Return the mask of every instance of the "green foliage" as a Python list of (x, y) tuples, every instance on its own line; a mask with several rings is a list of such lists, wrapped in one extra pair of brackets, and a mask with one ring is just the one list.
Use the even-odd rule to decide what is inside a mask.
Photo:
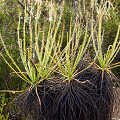
[(6, 105), (6, 100), (8, 99), (5, 98), (5, 94), (0, 94), (1, 101), (0, 102), (1, 103), (0, 108), (0, 120), (10, 120), (9, 117), (9, 113), (7, 113), (6, 117), (4, 114), (4, 108)]
[(119, 23), (120, 18), (119, 15), (119, 11), (115, 8), (117, 7), (113, 7), (108, 11), (108, 15), (106, 15), (106, 20), (103, 20), (103, 28), (105, 32), (104, 33), (104, 38), (103, 45), (105, 46), (103, 46), (105, 50), (105, 47), (113, 43), (113, 40), (115, 37)]
[[(17, 63), (21, 64), (21, 68), (23, 68), (22, 64), (19, 62), (21, 61), (19, 57), (19, 54), (17, 42), (17, 33), (18, 17), (18, 10), (19, 12), (18, 8), (12, 6), (17, 6), (18, 4), (17, 5), (17, 0), (11, 0), (3, 1), (1, 0), (0, 3), (0, 29), (1, 27), (0, 31), (3, 38), (5, 40), (6, 46), (8, 50), (12, 55), (13, 57), (17, 62)], [(4, 62), (3, 59), (2, 60), (0, 55), (0, 74), (1, 72), (0, 77), (0, 85), (1, 89), (14, 89), (17, 83), (18, 84), (15, 79), (18, 79), (19, 82), (20, 80), (19, 78), (12, 79), (10, 75), (12, 71), (11, 70)], [(5, 52), (1, 44), (1, 41), (0, 43), (0, 52), (2, 52), (4, 56), (8, 59), (8, 56), (6, 56)], [(13, 64), (9, 61), (11, 60), (8, 60), (10, 64)]]

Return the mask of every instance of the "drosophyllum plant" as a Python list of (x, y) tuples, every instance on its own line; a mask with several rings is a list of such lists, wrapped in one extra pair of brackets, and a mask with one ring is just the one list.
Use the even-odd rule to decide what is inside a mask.
[[(95, 54), (97, 58), (97, 60), (95, 64), (95, 67), (98, 71), (99, 80), (98, 83), (98, 92), (101, 97), (105, 102), (103, 102), (103, 104), (107, 103), (105, 108), (107, 111), (106, 113), (110, 115), (115, 113), (116, 112), (118, 111), (119, 100), (118, 95), (120, 94), (116, 92), (116, 88), (115, 85), (118, 84), (118, 80), (116, 76), (112, 73), (111, 69), (115, 68), (116, 67), (120, 66), (120, 62), (116, 63), (113, 63), (114, 60), (118, 53), (120, 49), (119, 33), (120, 29), (120, 25), (119, 23), (118, 28), (116, 36), (114, 40), (113, 39), (113, 44), (108, 46), (106, 53), (104, 52), (103, 51), (102, 46), (104, 43), (104, 31), (102, 26), (103, 18), (104, 20), (106, 16), (107, 4), (112, 4), (108, 1), (105, 3), (101, 0), (102, 4), (100, 4), (100, 5), (97, 12), (97, 23), (94, 22), (93, 13), (92, 14), (91, 27), (92, 36), (93, 44), (93, 48), (95, 52)], [(97, 30), (93, 30), (93, 26), (95, 26), (95, 23), (97, 27)], [(94, 7), (92, 5), (92, 13), (94, 10)], [(113, 105), (114, 106), (116, 106), (114, 110), (113, 109)], [(109, 118), (107, 119), (111, 119), (111, 117), (107, 117)], [(114, 113), (112, 112), (114, 111)], [(113, 104), (114, 102), (114, 105)]]
[[(81, 65), (84, 60), (85, 54), (86, 53), (89, 46), (89, 44), (91, 40), (91, 35), (88, 35), (88, 20), (89, 22), (87, 11), (86, 13), (85, 20), (85, 24), (82, 20), (82, 17), (76, 17), (76, 21), (72, 20), (72, 18), (71, 17), (70, 24), (70, 28), (68, 33), (67, 31), (67, 40), (66, 38), (67, 43), (66, 47), (59, 53), (59, 48), (55, 55), (55, 60), (58, 67), (57, 70), (57, 75), (55, 83), (53, 83), (53, 85), (45, 96), (47, 103), (48, 101), (48, 106), (50, 106), (47, 110), (49, 111), (45, 113), (45, 118), (49, 120), (67, 120), (65, 119), (74, 120), (83, 120), (90, 119), (92, 120), (94, 117), (89, 118), (91, 114), (98, 114), (94, 112), (93, 113), (89, 110), (89, 106), (90, 107), (94, 109), (98, 112), (98, 110), (96, 104), (97, 104), (94, 98), (91, 94), (93, 94), (96, 92), (89, 86), (92, 86), (92, 83), (90, 79), (88, 79), (84, 78), (86, 73), (89, 74), (85, 71), (90, 68), (95, 61), (94, 59), (93, 62), (90, 62), (86, 65)], [(53, 103), (51, 106), (51, 101), (48, 100), (53, 97), (52, 103)], [(91, 77), (88, 74), (88, 78)]]
[(67, 32), (67, 44), (66, 46), (61, 53), (62, 54), (57, 55), (56, 60), (59, 67), (59, 71), (58, 69), (59, 74), (63, 76), (64, 78), (64, 82), (67, 81), (71, 82), (70, 81), (72, 80), (83, 71), (89, 67), (89, 66), (83, 70), (81, 71), (77, 69), (77, 67), (80, 62), (83, 58), (86, 52), (86, 51), (88, 48), (91, 38), (90, 34), (89, 36), (88, 33), (88, 19), (86, 14), (86, 24), (84, 29), (83, 27), (83, 23), (81, 22), (81, 18), (76, 18), (75, 24), (74, 21), (73, 22), (71, 17), (70, 26), (69, 32)]
[[(45, 3), (42, 1), (36, 1), (36, 6), (35, 8), (32, 1), (31, 3), (30, 16), (27, 15), (26, 10), (26, 2), (24, 2), (25, 7), (24, 14), (23, 33), (23, 39), (20, 38), (21, 18), (21, 13), (19, 14), (18, 31), (18, 42), (20, 53), (21, 58), (26, 72), (22, 72), (19, 67), (14, 60), (7, 49), (3, 39), (1, 35), (0, 36), (1, 41), (6, 52), (16, 69), (13, 68), (12, 65), (10, 65), (2, 54), (1, 52), (0, 54), (5, 61), (12, 70), (23, 80), (31, 86), (27, 89), (31, 91), (34, 87), (36, 90), (36, 94), (39, 100), (40, 105), (41, 103), (39, 96), (37, 92), (37, 89), (40, 83), (47, 79), (50, 79), (51, 74), (54, 73), (55, 68), (56, 70), (56, 66), (55, 62), (54, 57), (56, 53), (54, 50), (54, 46), (55, 47), (57, 43), (56, 38), (57, 32), (59, 28), (61, 21), (62, 14), (63, 10), (63, 4), (62, 4), (60, 9), (57, 8), (54, 3), (50, 2)], [(45, 24), (43, 25), (40, 24), (40, 18), (43, 17), (41, 7), (42, 9), (42, 3), (46, 5), (49, 11), (49, 18), (51, 19), (48, 19), (49, 27), (47, 34), (46, 31), (48, 30), (45, 30)], [(30, 23), (29, 24), (29, 34), (30, 38), (29, 40), (25, 39), (27, 38), (26, 31), (26, 22)], [(2, 92), (14, 92), (12, 93), (18, 92), (20, 92), (27, 91), (25, 90), (21, 91), (2, 90)], [(36, 15), (34, 15), (35, 17), (34, 24), (32, 24), (33, 22), (33, 16), (32, 14), (35, 10), (36, 8)], [(58, 11), (60, 11), (59, 14), (59, 18), (58, 15)], [(42, 37), (40, 36), (41, 34), (42, 36)]]
[[(113, 68), (120, 66), (120, 63), (119, 62), (117, 63), (112, 64), (113, 61), (118, 53), (120, 49), (119, 33), (120, 29), (120, 25), (119, 23), (117, 33), (112, 45), (109, 45), (107, 50), (106, 53), (103, 53), (102, 49), (102, 45), (104, 40), (104, 31), (102, 29), (102, 25), (103, 17), (105, 16), (107, 7), (107, 4), (111, 4), (108, 0), (107, 2), (103, 4), (103, 7), (101, 4), (98, 10), (98, 31), (95, 31), (92, 29), (93, 46), (93, 47), (95, 51), (95, 53), (97, 57), (99, 64), (96, 64), (99, 70), (100, 69), (102, 72), (102, 81), (103, 79), (104, 74), (105, 70), (108, 74), (112, 73), (111, 70)], [(93, 28), (93, 23), (94, 25), (93, 20), (91, 25)], [(96, 38), (95, 36), (96, 33)]]

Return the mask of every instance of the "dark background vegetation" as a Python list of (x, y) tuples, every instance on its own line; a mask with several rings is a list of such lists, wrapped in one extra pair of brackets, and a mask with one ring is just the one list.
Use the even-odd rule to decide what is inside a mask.
[[(0, 0), (0, 32), (4, 40), (6, 45), (12, 56), (23, 72), (24, 70), (24, 68), (20, 58), (18, 46), (17, 41), (17, 31), (18, 19), (18, 15), (20, 10), (22, 11), (24, 10), (24, 6), (22, 6), (19, 2), (19, 0)], [(105, 32), (104, 35), (104, 51), (107, 45), (112, 44), (112, 43), (116, 35), (116, 33), (120, 19), (120, 1), (118, 0), (114, 0), (113, 3), (114, 9), (111, 9), (109, 14), (109, 19), (108, 21), (104, 20), (103, 23), (103, 28)], [(6, 63), (4, 61), (0, 55), (0, 90), (4, 89), (4, 90), (8, 89), (13, 90), (20, 90), (24, 89), (25, 85), (25, 84), (20, 78), (16, 76)], [(69, 24), (68, 24), (71, 17), (75, 17), (77, 10), (76, 11), (76, 6), (77, 0), (65, 0), (64, 11), (63, 17), (65, 21), (66, 25), (66, 30), (67, 32), (67, 27), (69, 27)], [(0, 93), (0, 116), (5, 115), (6, 106), (9, 104), (16, 95), (17, 94), (9, 93)], [(3, 54), (10, 64), (12, 64), (12, 63), (6, 54), (1, 42), (0, 43), (0, 51)], [(119, 68), (116, 68), (112, 70), (119, 79), (120, 76), (120, 72)], [(119, 62), (120, 60), (120, 54), (118, 54), (115, 60), (115, 62)], [(88, 9), (89, 11), (89, 0), (86, 0), (86, 6)], [(46, 16), (47, 18), (47, 14), (45, 10), (43, 8), (43, 12)], [(62, 1), (60, 0), (55, 0), (58, 4)], [(44, 21), (45, 20), (44, 16), (43, 19), (40, 20)], [(64, 40), (65, 43), (64, 44), (67, 42), (65, 41)], [(23, 0), (20, 1), (23, 2)]]

